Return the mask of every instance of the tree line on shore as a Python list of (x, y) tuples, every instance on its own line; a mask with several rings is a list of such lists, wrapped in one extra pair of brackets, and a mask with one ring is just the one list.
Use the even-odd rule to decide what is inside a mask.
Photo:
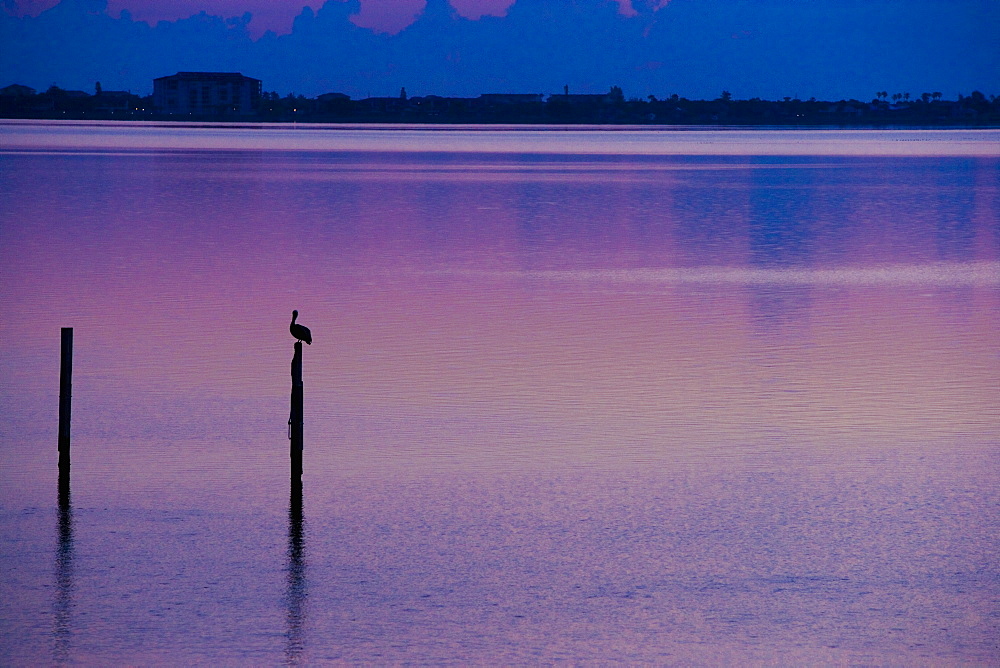
[(899, 125), (1000, 126), (1000, 96), (986, 96), (978, 90), (946, 101), (940, 92), (925, 92), (918, 95), (880, 91), (869, 101), (852, 100), (826, 101), (786, 97), (780, 100), (736, 99), (726, 90), (713, 100), (691, 100), (674, 94), (666, 97), (626, 98), (621, 88), (615, 85), (605, 94), (570, 94), (568, 88), (556, 94), (484, 94), (474, 98), (427, 95), (410, 97), (403, 88), (398, 96), (355, 99), (341, 93), (329, 93), (313, 98), (290, 94), (283, 97), (273, 92), (264, 92), (253, 108), (235, 116), (231, 111), (202, 114), (167, 114), (154, 108), (152, 96), (143, 97), (124, 91), (104, 91), (98, 83), (93, 94), (82, 91), (66, 90), (54, 85), (41, 94), (26, 86), (16, 84), (0, 89), (0, 117), (50, 119), (239, 121), (244, 122), (425, 123), (656, 124), (687, 125)]

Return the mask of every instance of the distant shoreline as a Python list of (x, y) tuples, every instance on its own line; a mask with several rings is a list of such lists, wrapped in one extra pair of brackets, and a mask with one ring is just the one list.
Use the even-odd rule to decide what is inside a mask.
[(790, 123), (728, 121), (724, 123), (701, 122), (681, 123), (671, 122), (530, 120), (520, 121), (459, 120), (455, 119), (439, 120), (361, 117), (352, 119), (300, 118), (286, 118), (276, 119), (216, 117), (179, 117), (175, 115), (147, 115), (137, 116), (89, 114), (85, 115), (47, 115), (26, 116), (0, 115), (0, 121), (45, 121), (129, 123), (180, 126), (217, 126), (253, 128), (267, 125), (368, 126), (449, 127), (492, 126), (494, 130), (512, 126), (523, 129), (563, 127), (581, 130), (592, 128), (604, 129), (637, 127), (682, 130), (719, 130), (752, 128), (762, 130), (836, 130), (840, 129), (869, 130), (929, 130), (1000, 129), (1000, 119), (983, 122), (968, 122), (911, 123), (894, 120), (879, 122), (810, 122)]
[(1000, 128), (1000, 96), (986, 96), (978, 91), (954, 100), (941, 99), (940, 93), (925, 93), (911, 100), (908, 94), (887, 95), (884, 91), (871, 101), (847, 100), (831, 101), (791, 99), (775, 100), (735, 100), (726, 90), (715, 100), (692, 100), (675, 95), (665, 98), (627, 99), (617, 86), (605, 94), (587, 95), (483, 94), (472, 99), (430, 95), (410, 97), (403, 90), (398, 97), (377, 97), (354, 100), (343, 94), (331, 93), (312, 98), (263, 92), (238, 103), (201, 105), (192, 113), (177, 113), (151, 96), (142, 97), (123, 91), (97, 91), (92, 95), (82, 91), (64, 90), (54, 86), (41, 94), (26, 86), (12, 85), (0, 90), (0, 118), (34, 120), (185, 122), (235, 124), (282, 123), (315, 124), (510, 125), (726, 127), (823, 128)]
[(556, 130), (581, 132), (590, 130), (609, 132), (635, 130), (658, 130), (684, 132), (712, 131), (716, 132), (750, 130), (763, 131), (835, 131), (840, 130), (905, 131), (1000, 130), (1000, 122), (987, 124), (941, 124), (937, 125), (919, 124), (858, 124), (848, 125), (822, 124), (692, 124), (644, 123), (589, 123), (541, 122), (505, 123), (429, 121), (418, 122), (376, 121), (345, 121), (295, 120), (291, 121), (215, 119), (182, 119), (175, 116), (131, 118), (114, 117), (106, 118), (84, 117), (80, 118), (60, 117), (0, 117), (0, 124), (9, 123), (55, 122), (67, 126), (109, 126), (131, 124), (154, 128), (224, 128), (249, 130), (279, 127), (318, 128), (361, 128), (386, 131), (431, 128), (492, 132), (508, 130), (546, 132)]

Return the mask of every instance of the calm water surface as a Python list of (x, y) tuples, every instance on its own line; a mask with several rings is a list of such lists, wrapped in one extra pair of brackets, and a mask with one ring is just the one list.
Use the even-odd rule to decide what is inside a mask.
[[(1000, 137), (996, 131), (686, 131), (590, 128), (222, 127), (1, 122), (0, 150), (0, 664), (573, 663), (996, 665), (1000, 662)], [(305, 351), (305, 473), (301, 491), (289, 490), (287, 422), (292, 308), (315, 337)], [(56, 466), (59, 328), (75, 328), (72, 481), (59, 487)]]

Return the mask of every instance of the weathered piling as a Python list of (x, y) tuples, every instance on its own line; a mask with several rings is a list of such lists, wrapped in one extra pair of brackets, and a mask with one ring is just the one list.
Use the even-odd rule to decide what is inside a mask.
[(294, 346), (294, 354), (291, 366), (292, 387), (291, 392), (291, 406), (289, 424), (291, 475), (292, 480), (300, 480), (302, 473), (303, 439), (303, 392), (302, 369), (302, 342), (297, 340)]
[(70, 465), (70, 439), (72, 386), (73, 329), (65, 326), (61, 331), (61, 354), (60, 377), (59, 412), (58, 448), (60, 469), (68, 469)]

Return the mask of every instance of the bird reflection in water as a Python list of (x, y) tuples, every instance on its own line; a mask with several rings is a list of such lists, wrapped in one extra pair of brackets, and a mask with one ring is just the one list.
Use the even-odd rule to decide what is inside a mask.
[(74, 544), (70, 483), (70, 472), (68, 466), (60, 466), (58, 482), (57, 541), (55, 556), (55, 596), (53, 604), (53, 663), (58, 664), (68, 663), (69, 658), (74, 587), (73, 574)]
[(299, 663), (303, 650), (303, 629), (306, 613), (305, 606), (307, 594), (307, 587), (305, 569), (302, 488), (301, 481), (292, 480), (288, 516), (288, 534), (286, 592), (286, 621), (287, 625), (286, 642), (286, 661), (290, 664)]

